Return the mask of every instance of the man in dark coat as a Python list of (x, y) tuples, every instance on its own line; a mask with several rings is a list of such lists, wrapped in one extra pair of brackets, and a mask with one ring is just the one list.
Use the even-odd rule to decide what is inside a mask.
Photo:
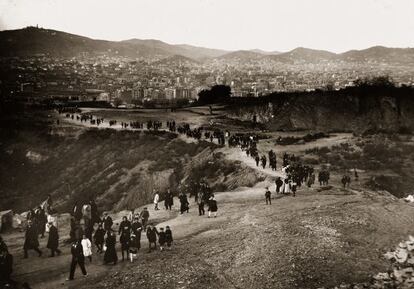
[(59, 256), (61, 253), (62, 252), (58, 249), (59, 243), (59, 237), (57, 228), (54, 226), (52, 222), (50, 222), (49, 225), (49, 236), (47, 246), (47, 248), (51, 250), (51, 254), (50, 257), (54, 257), (55, 255), (55, 251)]
[(142, 221), (142, 225), (144, 230), (145, 230), (149, 219), (149, 212), (147, 208), (145, 207), (141, 213), (140, 212), (140, 217)]
[(167, 246), (170, 250), (173, 241), (173, 237), (172, 232), (169, 226), (166, 226), (165, 237), (166, 240), (165, 240), (167, 244)]
[(81, 268), (82, 274), (87, 277), (87, 272), (86, 272), (84, 259), (83, 248), (81, 243), (81, 239), (76, 240), (73, 244), (72, 242), (71, 249), (72, 259), (70, 269), (70, 274), (68, 279), (66, 280), (72, 280), (74, 279), (74, 275), (76, 268), (77, 264)]
[(173, 205), (173, 195), (169, 188), (168, 191), (166, 193), (164, 203), (166, 210), (171, 210)]
[(181, 207), (180, 205), (180, 213), (183, 214), (186, 210), (188, 214), (189, 212), (189, 204), (186, 194), (182, 193), (181, 193), (179, 197)]
[(278, 177), (275, 182), (276, 186), (276, 192), (277, 194), (280, 193), (280, 188), (282, 187), (283, 183), (282, 179), (279, 177)]
[(39, 258), (42, 254), (42, 252), (43, 251), (39, 250), (38, 231), (36, 227), (34, 227), (31, 221), (28, 221), (28, 225), (25, 234), (25, 240), (23, 250), (24, 248), (24, 258), (28, 258), (28, 250), (34, 250), (39, 254)]
[(147, 230), (147, 236), (149, 244), (149, 252), (153, 251), (152, 250), (152, 243), (154, 246), (154, 250), (156, 250), (157, 244), (156, 246), (158, 232), (156, 228), (151, 225), (150, 224)]
[(268, 187), (266, 188), (265, 197), (266, 201), (266, 205), (270, 204), (271, 206), (271, 193)]
[(136, 246), (138, 250), (140, 249), (141, 233), (143, 228), (141, 222), (139, 222), (139, 217), (135, 217), (131, 225), (131, 230), (135, 237)]
[(105, 239), (105, 231), (103, 228), (101, 223), (100, 222), (96, 231), (95, 230), (94, 239), (95, 244), (97, 247), (97, 251), (98, 253), (102, 253), (103, 251), (103, 246)]
[(124, 261), (124, 253), (125, 251), (128, 259), (129, 245), (131, 230), (131, 226), (132, 228), (130, 221), (128, 221), (126, 216), (124, 216), (119, 228), (120, 241), (121, 245), (122, 261)]
[(43, 208), (39, 207), (36, 211), (36, 221), (38, 230), (38, 234), (40, 234), (42, 239), (44, 237), (46, 222), (47, 224), (47, 217)]
[[(9, 284), (9, 286), (12, 282), (12, 281), (10, 277), (13, 271), (13, 256), (9, 253), (7, 249), (3, 250), (0, 250), (0, 287), (3, 288), (2, 286)], [(6, 287), (9, 288), (13, 288), (11, 287)]]

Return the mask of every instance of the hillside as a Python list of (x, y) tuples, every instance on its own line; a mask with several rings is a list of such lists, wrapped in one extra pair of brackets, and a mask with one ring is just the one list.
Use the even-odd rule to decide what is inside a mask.
[(274, 60), (280, 62), (292, 63), (297, 62), (307, 62), (305, 63), (314, 62), (321, 62), (335, 60), (337, 56), (336, 54), (331, 52), (320, 50), (316, 50), (300, 47), (291, 51), (279, 54), (271, 57)]
[(258, 60), (266, 58), (266, 55), (263, 54), (258, 52), (252, 51), (242, 50), (237, 51), (231, 52), (221, 56), (220, 59), (225, 60), (236, 60), (241, 61)]
[(259, 176), (247, 168), (241, 168), (239, 163), (226, 161), (223, 155), (215, 151), (215, 145), (205, 142), (198, 144), (185, 142), (174, 134), (161, 132), (120, 132), (113, 130), (82, 129), (72, 125), (54, 126), (45, 116), (29, 114), (26, 121), (13, 120), (15, 126), (1, 131), (1, 145), (0, 158), (2, 165), (0, 169), (1, 195), (0, 210), (11, 209), (21, 213), (35, 206), (49, 194), (53, 197), (59, 211), (68, 211), (75, 201), (85, 201), (92, 197), (97, 199), (98, 206), (103, 210), (122, 209), (143, 205), (151, 200), (153, 189), (164, 191), (168, 188), (175, 192), (189, 186), (191, 182), (200, 178), (202, 174), (210, 183), (214, 190), (233, 189), (235, 180), (247, 186), (253, 185)]
[(228, 51), (217, 49), (212, 49), (183, 44), (174, 45), (157, 40), (149, 39), (145, 40), (135, 39), (120, 41), (113, 41), (97, 40), (60, 31), (31, 27), (23, 29), (0, 31), (0, 56), (24, 56), (40, 54), (55, 56), (73, 57), (83, 53), (88, 53), (92, 55), (103, 54), (122, 56), (131, 58), (146, 57), (165, 57), (178, 55), (198, 60), (204, 60), (216, 58), (225, 61), (235, 60), (248, 61), (264, 60), (282, 63), (324, 63), (329, 61), (346, 62), (359, 62), (382, 63), (394, 65), (409, 65), (414, 63), (414, 48), (390, 48), (378, 46), (362, 50), (353, 50), (341, 54), (337, 54), (327, 51), (311, 49), (300, 47), (284, 53), (276, 52), (268, 52), (257, 49), (250, 50)]
[(105, 53), (111, 55), (115, 55), (133, 58), (139, 57), (158, 56), (165, 57), (177, 54), (196, 59), (201, 58), (218, 56), (225, 53), (225, 51), (204, 48), (186, 45), (171, 45), (158, 40), (145, 40), (133, 39), (119, 42), (113, 41), (97, 40), (64, 32), (48, 29), (29, 27), (24, 29), (3, 31), (0, 32), (0, 56), (22, 56), (40, 54), (47, 54), (53, 56), (76, 56), (82, 53), (89, 53), (93, 55)]
[(205, 58), (218, 57), (228, 52), (227, 51), (215, 49), (212, 49), (183, 44), (174, 45), (163, 42), (159, 40), (149, 40), (131, 39), (129, 40), (122, 41), (122, 43), (126, 43), (134, 45), (146, 47), (149, 49), (161, 50), (168, 54), (185, 56), (186, 57), (196, 59)]

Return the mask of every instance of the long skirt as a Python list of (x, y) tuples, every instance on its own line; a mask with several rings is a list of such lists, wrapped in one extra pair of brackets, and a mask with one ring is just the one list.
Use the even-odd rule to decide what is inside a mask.
[(106, 263), (115, 263), (119, 260), (118, 259), (117, 253), (115, 247), (107, 247), (106, 252), (105, 250), (104, 261)]

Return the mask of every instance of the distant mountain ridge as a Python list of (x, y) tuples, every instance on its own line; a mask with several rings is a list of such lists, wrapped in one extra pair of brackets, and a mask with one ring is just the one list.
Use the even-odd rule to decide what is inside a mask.
[[(148, 57), (167, 58), (177, 55), (199, 61), (214, 58), (223, 61), (255, 61), (262, 60), (286, 63), (321, 63), (329, 61), (356, 62), (377, 62), (393, 64), (414, 64), (414, 48), (389, 48), (381, 46), (376, 46), (362, 50), (352, 50), (338, 54), (332, 52), (299, 47), (287, 52), (269, 52), (258, 49), (231, 51), (199, 47), (185, 44), (169, 44), (159, 40), (149, 39), (144, 40), (136, 39), (117, 41), (97, 40), (73, 34), (54, 30), (30, 27), (24, 29), (0, 31), (0, 56), (26, 56), (40, 54), (47, 54), (53, 56), (73, 57), (83, 53), (117, 55), (131, 58)], [(178, 58), (173, 61), (181, 60)]]

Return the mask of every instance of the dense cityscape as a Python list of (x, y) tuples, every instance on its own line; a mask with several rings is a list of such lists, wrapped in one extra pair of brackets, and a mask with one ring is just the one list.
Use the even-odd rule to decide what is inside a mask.
[(406, 85), (413, 85), (413, 66), (408, 63), (391, 63), (379, 58), (374, 61), (340, 59), (318, 55), (319, 51), (302, 48), (298, 48), (277, 59), (278, 54), (270, 55), (261, 52), (245, 51), (230, 52), (218, 57), (199, 59), (194, 59), (179, 55), (148, 55), (134, 58), (122, 55), (118, 55), (118, 51), (111, 51), (95, 54), (84, 52), (72, 57), (59, 56), (42, 53), (26, 56), (1, 57), (0, 61), (1, 83), (1, 93), (4, 98), (21, 98), (31, 101), (36, 101), (45, 99), (83, 101), (105, 101), (117, 106), (121, 105), (128, 106), (141, 105), (148, 101), (160, 103), (172, 103), (178, 101), (191, 102), (197, 99), (200, 91), (217, 84), (225, 84), (231, 87), (233, 96), (242, 97), (248, 96), (259, 97), (275, 91), (311, 91), (317, 89), (338, 89), (354, 85), (355, 80), (375, 76), (390, 76), (397, 86)]

